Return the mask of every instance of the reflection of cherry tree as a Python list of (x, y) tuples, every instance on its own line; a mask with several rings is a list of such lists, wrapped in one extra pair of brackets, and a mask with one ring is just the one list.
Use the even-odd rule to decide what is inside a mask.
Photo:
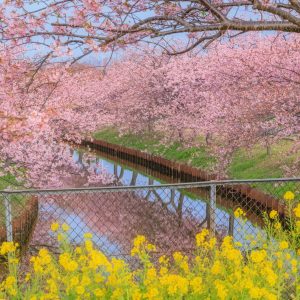
[(84, 194), (77, 194), (61, 195), (53, 196), (49, 195), (40, 197), (40, 215), (32, 243), (36, 245), (41, 244), (54, 243), (47, 233), (51, 222), (56, 221), (62, 222), (67, 221), (73, 230), (77, 232), (76, 237), (82, 238), (84, 231), (88, 230), (94, 233), (96, 243), (101, 244), (101, 238), (105, 237), (112, 243), (120, 245), (122, 250), (121, 254), (128, 254), (133, 238), (138, 234), (143, 234), (158, 245), (160, 251), (170, 252), (181, 249), (190, 250), (194, 249), (194, 236), (200, 229), (197, 220), (189, 218), (183, 218), (179, 224), (177, 215), (172, 213), (166, 209), (158, 202), (151, 202), (141, 198), (133, 192), (103, 193), (95, 193)]
[[(113, 175), (109, 175), (105, 168), (104, 169), (99, 160), (97, 158), (95, 163), (90, 163), (94, 161), (94, 157), (87, 152), (79, 151), (74, 151), (71, 147), (69, 150), (76, 166), (78, 167), (80, 171), (75, 173), (71, 173), (71, 176), (69, 180), (65, 179), (64, 184), (68, 186), (78, 187), (90, 185), (96, 186), (100, 184), (100, 185), (109, 184), (113, 183), (116, 179)], [(75, 153), (78, 159), (75, 159), (74, 155)]]

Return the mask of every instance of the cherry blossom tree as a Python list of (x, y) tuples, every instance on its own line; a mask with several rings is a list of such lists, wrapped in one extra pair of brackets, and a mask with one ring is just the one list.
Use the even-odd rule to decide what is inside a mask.
[[(74, 69), (74, 73), (67, 72), (62, 68), (49, 68), (44, 70), (37, 75), (37, 80), (31, 84), (30, 91), (27, 87), (27, 78), (32, 75), (27, 73), (29, 69), (27, 60), (20, 60), (17, 52), (15, 56), (10, 52), (3, 49), (0, 77), (1, 82), (0, 119), (0, 151), (1, 155), (0, 168), (5, 172), (9, 172), (16, 176), (19, 181), (24, 181), (25, 185), (38, 187), (61, 186), (71, 182), (70, 177), (86, 177), (86, 181), (81, 180), (81, 184), (88, 183), (88, 178), (85, 171), (73, 162), (71, 154), (66, 142), (79, 143), (83, 135), (95, 129), (95, 125), (105, 121), (104, 115), (101, 115), (102, 109), (101, 105), (97, 105), (97, 99), (95, 95), (99, 93), (96, 83), (100, 80), (94, 75), (85, 70), (84, 77)], [(94, 184), (97, 176), (99, 182), (106, 182), (111, 178), (106, 178), (104, 174), (96, 175), (93, 169), (89, 171)], [(70, 88), (80, 80), (83, 84), (81, 89), (77, 84), (76, 97), (71, 94), (75, 91)], [(64, 82), (68, 85), (68, 89), (62, 89)]]
[[(34, 186), (57, 186), (72, 182), (73, 178), (82, 178), (90, 174), (90, 183), (109, 181), (106, 177), (75, 164), (65, 142), (78, 143), (99, 128), (112, 125), (120, 128), (122, 132), (164, 131), (166, 137), (172, 140), (180, 138), (182, 142), (188, 145), (185, 134), (186, 130), (192, 131), (193, 136), (209, 134), (213, 139), (210, 144), (212, 153), (219, 159), (219, 170), (224, 171), (235, 151), (242, 147), (250, 148), (260, 143), (265, 145), (269, 152), (273, 143), (284, 138), (293, 138), (295, 142), (294, 152), (299, 148), (299, 37), (295, 36), (260, 37), (256, 35), (251, 35), (229, 42), (220, 43), (197, 55), (187, 54), (172, 57), (158, 53), (154, 54), (132, 53), (109, 67), (104, 75), (102, 70), (82, 65), (44, 65), (38, 72), (33, 67), (32, 61), (23, 56), (23, 49), (15, 47), (13, 52), (7, 45), (1, 48), (0, 148), (1, 158), (1, 168)], [(80, 184), (88, 183), (79, 179)]]
[[(186, 1), (178, 0), (144, 1), (124, 0), (120, 1), (84, 0), (60, 0), (42, 1), (12, 0), (3, 2), (0, 7), (0, 14), (1, 22), (0, 29), (2, 42), (12, 47), (26, 45), (26, 50), (31, 53), (35, 52), (36, 70), (59, 57), (61, 61), (69, 61), (73, 63), (92, 53), (121, 49), (129, 45), (144, 41), (148, 43), (162, 46), (170, 54), (186, 52), (200, 45), (207, 46), (216, 40), (235, 36), (250, 31), (266, 31), (294, 33), (300, 33), (300, 3), (296, 0), (240, 0)], [(172, 36), (176, 39), (183, 37), (184, 47), (178, 49), (171, 41)]]
[[(265, 145), (267, 153), (271, 151), (271, 145), (275, 142), (284, 138), (293, 137), (297, 146), (299, 139), (299, 50), (299, 39), (295, 36), (286, 40), (284, 36), (274, 37), (261, 37), (251, 34), (247, 39), (243, 38), (234, 43), (223, 43), (200, 55), (193, 56), (185, 55), (169, 59), (164, 56), (159, 56), (155, 65), (151, 64), (151, 60), (147, 56), (140, 58), (134, 57), (111, 67), (105, 79), (105, 85), (109, 82), (118, 105), (115, 126), (130, 131), (141, 131), (147, 129), (147, 117), (152, 116), (152, 126), (159, 130), (163, 130), (172, 139), (185, 129), (193, 130), (194, 135), (209, 135), (214, 137), (211, 150), (219, 159), (219, 170), (225, 170), (234, 152), (241, 147), (250, 148), (258, 144)], [(121, 89), (115, 89), (116, 85)]]

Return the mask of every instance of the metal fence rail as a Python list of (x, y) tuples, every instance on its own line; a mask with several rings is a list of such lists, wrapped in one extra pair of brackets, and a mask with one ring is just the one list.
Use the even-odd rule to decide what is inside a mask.
[[(70, 228), (67, 234), (72, 243), (77, 244), (82, 243), (84, 233), (89, 232), (93, 234), (93, 243), (109, 256), (120, 256), (125, 258), (129, 255), (133, 238), (139, 234), (144, 235), (157, 246), (158, 252), (169, 253), (178, 250), (186, 252), (194, 251), (194, 236), (204, 228), (208, 228), (220, 239), (226, 235), (232, 235), (235, 240), (243, 242), (247, 234), (255, 236), (263, 230), (263, 213), (275, 209), (279, 214), (281, 218), (285, 218), (285, 205), (282, 199), (285, 192), (291, 189), (299, 198), (300, 186), (300, 178), (285, 178), (281, 179), (234, 180), (139, 186), (129, 186), (36, 190), (0, 191), (0, 241), (17, 241), (23, 246), (27, 246), (31, 252), (45, 246), (55, 250), (57, 246), (55, 234), (50, 230), (50, 226), (53, 222), (66, 223)], [(246, 214), (247, 221), (243, 223), (233, 215), (237, 207), (242, 208)]]

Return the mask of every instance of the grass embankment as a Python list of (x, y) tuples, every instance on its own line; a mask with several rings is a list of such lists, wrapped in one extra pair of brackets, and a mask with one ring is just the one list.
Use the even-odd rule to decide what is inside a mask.
[[(12, 174), (6, 173), (5, 175), (1, 176), (0, 175), (0, 226), (5, 224), (5, 215), (4, 196), (1, 192), (9, 187), (11, 187), (15, 189), (21, 189), (25, 187), (19, 182), (17, 180)], [(14, 196), (10, 196), (12, 208), (12, 212), (14, 218), (15, 217), (19, 215), (24, 207), (28, 198), (22, 195), (12, 195)], [(1, 174), (1, 170), (0, 168), (0, 172)]]
[[(94, 134), (94, 138), (101, 140), (148, 152), (157, 155), (173, 160), (208, 170), (213, 164), (215, 160), (209, 153), (207, 148), (204, 146), (184, 148), (179, 142), (175, 142), (169, 145), (162, 145), (158, 138), (153, 138), (153, 136), (126, 134), (122, 136), (119, 136), (116, 130), (110, 128), (98, 132)], [(284, 176), (282, 168), (283, 165), (292, 165), (293, 161), (296, 157), (296, 155), (292, 156), (287, 155), (293, 144), (292, 141), (283, 141), (272, 146), (271, 155), (268, 155), (265, 148), (261, 146), (255, 147), (252, 151), (240, 150), (234, 155), (231, 165), (229, 166), (228, 173), (231, 178), (239, 179), (248, 178), (274, 178)]]
[[(167, 159), (173, 160), (206, 170), (210, 170), (216, 160), (209, 153), (209, 149), (204, 146), (194, 146), (187, 148), (183, 147), (179, 142), (175, 142), (169, 145), (162, 145), (159, 138), (152, 135), (141, 135), (127, 134), (119, 136), (118, 131), (112, 128), (108, 128), (94, 133), (94, 138), (116, 144), (136, 149), (161, 156)], [(246, 179), (275, 178), (284, 177), (284, 173), (282, 167), (292, 165), (298, 154), (292, 156), (288, 154), (293, 145), (292, 141), (284, 140), (272, 146), (271, 151), (269, 155), (264, 147), (259, 145), (255, 147), (251, 151), (242, 149), (236, 152), (228, 169), (228, 177), (235, 179)], [(278, 186), (268, 186), (263, 189), (273, 189), (272, 194), (282, 195), (286, 191), (290, 189), (295, 191), (297, 188), (296, 184), (291, 183)]]

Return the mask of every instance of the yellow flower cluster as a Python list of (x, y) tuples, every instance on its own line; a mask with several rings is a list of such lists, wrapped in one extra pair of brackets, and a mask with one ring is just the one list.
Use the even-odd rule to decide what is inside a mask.
[(0, 248), (0, 254), (1, 256), (6, 255), (6, 254), (15, 252), (18, 246), (18, 244), (17, 243), (9, 242), (3, 242)]
[[(264, 215), (265, 227), (266, 233), (273, 238), (277, 240), (277, 248), (280, 250), (290, 249), (300, 255), (300, 241), (299, 237), (300, 229), (300, 203), (296, 202), (296, 197), (294, 193), (290, 191), (286, 191), (283, 197), (286, 202), (285, 219), (280, 218), (278, 212), (274, 210), (270, 212), (268, 218), (266, 214)], [(278, 265), (283, 265), (282, 260)], [(293, 270), (295, 269), (293, 266)]]
[(141, 235), (138, 235), (134, 240), (134, 244), (132, 249), (131, 252), (131, 256), (135, 256), (141, 253), (143, 253), (145, 256), (148, 253), (156, 251), (156, 246), (146, 241), (146, 237)]
[[(132, 270), (126, 261), (114, 258), (109, 259), (100, 251), (94, 248), (91, 233), (85, 234), (85, 242), (79, 247), (74, 248), (69, 245), (65, 235), (61, 246), (61, 254), (55, 256), (45, 249), (41, 249), (37, 255), (31, 258), (32, 269), (25, 276), (19, 279), (17, 270), (18, 262), (15, 258), (8, 260), (10, 273), (0, 285), (0, 299), (23, 299), (27, 300), (36, 299), (89, 299), (142, 300), (185, 299), (189, 300), (204, 299), (280, 299), (290, 291), (299, 291), (299, 277), (294, 275), (299, 273), (299, 257), (289, 249), (289, 243), (283, 240), (279, 242), (278, 248), (274, 247), (271, 241), (261, 249), (243, 252), (241, 243), (234, 242), (232, 237), (228, 236), (218, 243), (215, 237), (211, 236), (208, 230), (204, 229), (196, 237), (196, 254), (189, 257), (180, 252), (174, 252), (172, 256), (168, 257), (164, 255), (156, 259), (152, 254), (156, 249), (154, 245), (150, 244), (144, 236), (137, 236), (133, 243), (132, 255), (141, 262), (138, 268)], [(1, 247), (2, 253), (14, 257), (16, 246), (12, 243), (4, 243)], [(64, 234), (64, 228), (51, 225), (52, 229), (59, 234)]]
[(269, 215), (271, 219), (275, 219), (278, 215), (277, 211), (273, 210), (272, 210)]
[[(296, 196), (291, 192), (286, 192), (284, 198), (290, 204), (289, 229), (281, 225), (278, 212), (274, 210), (265, 215), (267, 237), (245, 237), (245, 243), (235, 242), (232, 236), (226, 236), (221, 240), (210, 234), (209, 230), (204, 229), (196, 235), (195, 245), (197, 250), (190, 257), (178, 251), (169, 256), (163, 255), (158, 258), (156, 246), (148, 242), (145, 236), (139, 235), (134, 239), (131, 254), (133, 262), (140, 261), (133, 270), (129, 262), (114, 258), (109, 259), (106, 255), (94, 247), (91, 233), (84, 234), (84, 243), (80, 246), (74, 247), (69, 244), (67, 237), (69, 226), (65, 224), (52, 223), (51, 230), (56, 233), (60, 248), (60, 255), (54, 255), (46, 249), (41, 249), (36, 256), (30, 258), (31, 265), (30, 270), (25, 276), (19, 276), (19, 261), (17, 257), (17, 244), (5, 242), (0, 246), (0, 255), (7, 258), (9, 274), (0, 284), (0, 299), (21, 299), (28, 300), (65, 299), (158, 300), (235, 299), (261, 299), (272, 300), (289, 298), (300, 299), (300, 247), (299, 243), (300, 221), (300, 203), (296, 207), (290, 205)], [(239, 207), (234, 213), (236, 218), (242, 218), (240, 223), (245, 224), (245, 212)]]
[(295, 198), (295, 194), (293, 192), (289, 191), (287, 191), (286, 193), (285, 191), (284, 197), (283, 195), (284, 200), (289, 201), (293, 201)]
[(236, 218), (240, 218), (246, 216), (245, 212), (240, 208), (238, 208), (234, 211), (234, 215)]
[(266, 258), (267, 256), (267, 252), (264, 250), (255, 250), (253, 251), (252, 251), (250, 256), (252, 261), (255, 263), (259, 263), (263, 262)]
[[(56, 222), (55, 222), (51, 224), (51, 230), (54, 232), (58, 231), (60, 229), (60, 225)], [(62, 230), (66, 232), (70, 229), (69, 225), (65, 223), (64, 222), (61, 226)]]
[(300, 204), (299, 204), (293, 209), (295, 210), (293, 210), (296, 217), (299, 218), (300, 218)]

